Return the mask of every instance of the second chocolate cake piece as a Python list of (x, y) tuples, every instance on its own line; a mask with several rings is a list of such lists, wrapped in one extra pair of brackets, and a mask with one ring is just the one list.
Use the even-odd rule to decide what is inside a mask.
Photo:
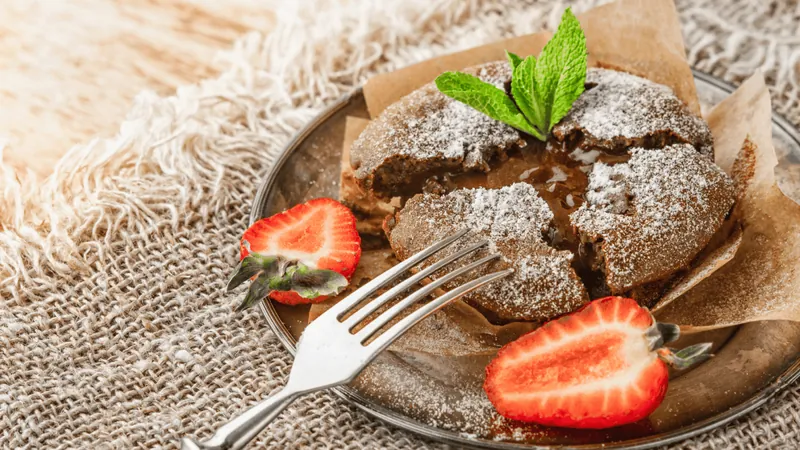
[(586, 194), (586, 202), (571, 215), (571, 221), (582, 240), (590, 246), (595, 258), (595, 267), (603, 272), (612, 293), (619, 294), (637, 286), (666, 278), (680, 270), (687, 268), (692, 260), (708, 243), (720, 226), (734, 203), (735, 193), (732, 181), (720, 168), (689, 145), (678, 144), (660, 149), (630, 149), (632, 156), (628, 162), (611, 166), (601, 163), (595, 164), (589, 178), (589, 188)]
[[(428, 265), (468, 245), (485, 239), (489, 241), (489, 248), (475, 257), (485, 256), (488, 251), (501, 253), (502, 258), (476, 271), (473, 277), (510, 267), (516, 272), (502, 281), (488, 285), (464, 297), (466, 301), (505, 320), (524, 320), (543, 321), (574, 310), (589, 300), (587, 292), (571, 265), (573, 257), (572, 252), (555, 250), (544, 241), (543, 236), (549, 229), (553, 216), (545, 201), (540, 197), (533, 186), (525, 183), (518, 183), (499, 189), (458, 189), (445, 195), (419, 194), (408, 201), (403, 209), (385, 222), (385, 229), (393, 250), (399, 259), (403, 260), (433, 243), (463, 228), (471, 230), (470, 236), (427, 260)], [(465, 282), (457, 279), (448, 289)]]
[(627, 73), (604, 69), (590, 69), (587, 73), (584, 92), (573, 105), (571, 110), (553, 130), (553, 135), (557, 140), (589, 150), (596, 149), (621, 154), (631, 147), (658, 148), (675, 143), (687, 143), (693, 145), (697, 151), (713, 160), (713, 138), (707, 125), (701, 118), (693, 115), (669, 87)]
[[(363, 189), (383, 198), (412, 195), (419, 192), (426, 179), (430, 176), (450, 172), (488, 171), (491, 160), (504, 154), (506, 150), (524, 143), (519, 132), (507, 125), (497, 121), (474, 109), (439, 92), (434, 83), (429, 83), (390, 106), (369, 124), (352, 146), (351, 159), (356, 178)], [(506, 61), (498, 61), (464, 70), (502, 89), (511, 76), (511, 71)]]

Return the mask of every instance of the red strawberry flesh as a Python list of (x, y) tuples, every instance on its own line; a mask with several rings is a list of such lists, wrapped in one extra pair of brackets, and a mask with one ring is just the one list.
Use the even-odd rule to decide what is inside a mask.
[(551, 322), (501, 349), (496, 359), (488, 366), (485, 387), (488, 396), (500, 414), (511, 419), (533, 422), (545, 425), (578, 428), (605, 428), (635, 422), (647, 416), (660, 404), (666, 392), (668, 377), (667, 367), (649, 347), (644, 334), (652, 322), (650, 315), (633, 300), (612, 297), (595, 301), (579, 311)]

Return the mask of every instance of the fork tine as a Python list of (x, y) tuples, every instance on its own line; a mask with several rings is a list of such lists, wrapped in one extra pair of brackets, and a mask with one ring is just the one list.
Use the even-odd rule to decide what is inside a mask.
[(398, 295), (445, 266), (487, 245), (489, 241), (483, 241), (476, 244), (472, 245), (441, 260), (403, 281), (373, 300), (363, 307), (354, 313), (343, 322), (350, 330), (368, 316), (383, 305)]
[(437, 310), (458, 298), (493, 281), (504, 277), (514, 272), (514, 269), (509, 268), (504, 270), (488, 274), (473, 280), (452, 290), (433, 300), (399, 321), (398, 323), (392, 326), (367, 346), (374, 349), (374, 354), (378, 354), (411, 327)]
[(363, 342), (370, 338), (373, 334), (399, 314), (413, 304), (429, 295), (436, 289), (446, 283), (475, 269), (484, 264), (502, 256), (498, 254), (491, 254), (453, 271), (442, 277), (424, 286), (399, 302), (390, 308), (372, 321), (355, 335)]
[(425, 249), (413, 255), (399, 264), (394, 266), (352, 293), (344, 299), (333, 306), (328, 312), (339, 320), (345, 314), (362, 301), (377, 290), (398, 277), (406, 271), (454, 242), (465, 235), (469, 230), (463, 229), (450, 236), (429, 246)]

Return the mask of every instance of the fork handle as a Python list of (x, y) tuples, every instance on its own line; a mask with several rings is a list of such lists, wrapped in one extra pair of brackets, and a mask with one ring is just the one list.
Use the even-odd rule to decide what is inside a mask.
[(285, 387), (284, 388), (258, 403), (240, 415), (224, 425), (209, 439), (203, 442), (198, 442), (188, 438), (182, 438), (181, 443), (181, 450), (237, 450), (242, 448), (256, 436), (292, 402), (301, 394)]

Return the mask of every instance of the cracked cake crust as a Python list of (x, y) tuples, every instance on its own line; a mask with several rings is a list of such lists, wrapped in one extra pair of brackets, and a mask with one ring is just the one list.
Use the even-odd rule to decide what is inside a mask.
[(567, 115), (553, 129), (553, 136), (560, 141), (566, 141), (585, 149), (597, 149), (614, 152), (633, 147), (658, 148), (675, 143), (687, 143), (692, 145), (697, 151), (713, 160), (713, 138), (705, 121), (691, 113), (678, 97), (667, 87), (634, 75), (607, 69), (589, 69), (586, 78), (586, 90), (575, 102)]
[[(515, 145), (524, 144), (520, 132), (440, 93), (434, 83), (429, 83), (391, 105), (376, 119), (372, 121), (354, 142), (351, 149), (351, 164), (355, 170), (356, 180), (362, 188), (384, 198), (419, 192), (418, 186), (431, 175), (445, 172), (488, 171), (490, 160)], [(507, 61), (498, 61), (467, 69), (463, 72), (472, 74), (503, 89), (505, 83), (512, 77)]]
[(719, 228), (734, 203), (735, 193), (733, 182), (720, 168), (686, 144), (677, 144), (660, 149), (632, 148), (630, 161), (611, 166), (600, 163), (595, 164), (589, 178), (586, 202), (569, 217), (583, 242), (592, 244), (597, 255), (597, 266), (605, 273), (608, 286), (616, 294), (647, 283), (662, 279), (689, 265), (692, 260), (708, 243)]
[[(458, 189), (444, 195), (420, 194), (409, 200), (403, 209), (385, 222), (386, 232), (393, 250), (401, 261), (435, 242), (465, 227), (472, 231), (467, 237), (430, 258), (424, 263), (425, 267), (471, 244), (485, 239), (489, 241), (488, 250), (477, 253), (474, 258), (486, 256), (490, 252), (499, 252), (502, 258), (475, 271), (469, 278), (512, 267), (516, 272), (500, 282), (488, 285), (464, 297), (466, 301), (505, 320), (520, 320), (543, 321), (572, 311), (588, 301), (587, 292), (571, 265), (573, 253), (554, 249), (543, 240), (543, 235), (549, 228), (554, 215), (532, 186), (524, 182), (497, 189)], [(459, 279), (445, 287), (449, 289), (464, 283), (467, 280)], [(440, 270), (439, 276), (448, 272)]]

